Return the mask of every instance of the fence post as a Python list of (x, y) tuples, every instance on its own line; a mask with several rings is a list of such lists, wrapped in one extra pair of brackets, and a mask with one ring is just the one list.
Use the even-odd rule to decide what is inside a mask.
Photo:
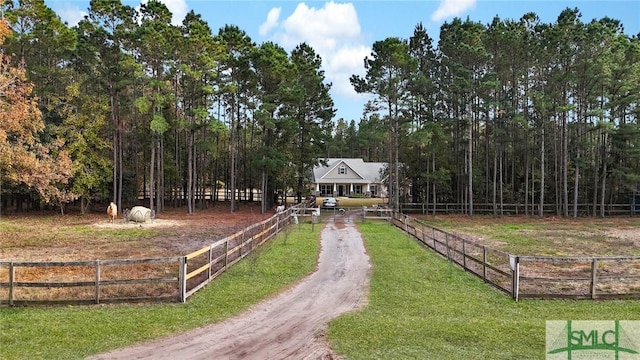
[(9, 265), (9, 305), (12, 306), (14, 305), (14, 292), (15, 272), (15, 267), (13, 262), (10, 262)]
[(450, 255), (449, 238), (449, 234), (445, 232), (445, 240), (447, 255), (447, 260), (450, 261), (451, 261)]
[(515, 301), (518, 301), (519, 293), (519, 256), (516, 256), (510, 255), (510, 265), (512, 272), (512, 296)]
[(100, 297), (100, 283), (101, 273), (100, 260), (96, 260), (95, 263), (95, 303), (99, 305)]
[(463, 237), (462, 240), (462, 249), (463, 263), (463, 267), (466, 271), (467, 270), (466, 261), (467, 254), (466, 253), (466, 241)]
[(435, 229), (434, 227), (430, 228), (432, 229), (432, 235), (433, 245), (433, 249), (437, 251), (436, 248), (436, 240)]
[(243, 255), (243, 251), (245, 246), (245, 229), (242, 229), (241, 241), (240, 250), (240, 256), (242, 259)]
[(255, 248), (255, 241), (257, 237), (254, 230), (250, 234), (250, 240), (249, 238), (250, 244), (250, 252), (253, 252)]
[(482, 261), (483, 269), (483, 280), (486, 284), (487, 280), (487, 249), (486, 245), (484, 245), (482, 246), (483, 250), (483, 263)]
[(224, 247), (224, 268), (226, 272), (228, 265), (228, 245), (229, 241), (228, 238), (229, 237), (225, 238)]
[(209, 264), (208, 273), (208, 278), (206, 279), (211, 279), (212, 275), (212, 268), (213, 254), (213, 250), (214, 248), (212, 243), (209, 247), (209, 258), (208, 262)]
[(186, 286), (187, 264), (187, 256), (184, 256), (180, 257), (180, 268), (179, 281), (180, 301), (183, 303), (187, 302), (186, 301)]
[(519, 257), (517, 257), (516, 260), (516, 268), (515, 272), (516, 278), (515, 297), (515, 299), (516, 303), (519, 299), (519, 282), (520, 284), (519, 276), (520, 272), (519, 270), (520, 266)]
[(591, 266), (591, 299), (595, 299), (596, 297), (596, 290), (597, 278), (596, 280), (597, 274), (597, 258), (593, 258)]

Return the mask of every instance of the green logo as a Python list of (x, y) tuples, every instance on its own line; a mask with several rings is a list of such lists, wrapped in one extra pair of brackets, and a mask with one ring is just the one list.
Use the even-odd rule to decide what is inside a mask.
[(632, 359), (640, 359), (638, 341), (640, 341), (640, 321), (577, 321), (568, 320), (564, 321), (547, 321), (547, 347), (547, 359), (613, 359), (617, 360)]

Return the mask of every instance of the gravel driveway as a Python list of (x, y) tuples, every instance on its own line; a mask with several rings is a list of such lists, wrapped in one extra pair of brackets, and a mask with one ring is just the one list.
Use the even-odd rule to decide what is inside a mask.
[(339, 315), (364, 306), (367, 301), (370, 265), (361, 236), (353, 223), (340, 218), (330, 217), (321, 233), (321, 251), (316, 271), (284, 292), (253, 307), (241, 314), (225, 321), (189, 331), (185, 333), (117, 350), (96, 356), (90, 359), (214, 359), (218, 360), (247, 359), (273, 360), (278, 359), (340, 359), (329, 347), (325, 339), (327, 323)]

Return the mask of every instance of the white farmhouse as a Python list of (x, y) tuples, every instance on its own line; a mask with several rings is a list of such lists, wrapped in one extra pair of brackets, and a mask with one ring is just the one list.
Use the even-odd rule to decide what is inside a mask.
[(378, 162), (366, 162), (360, 158), (326, 158), (327, 166), (318, 165), (313, 169), (311, 191), (318, 196), (332, 196), (336, 197), (349, 196), (386, 197), (387, 191), (382, 173), (383, 169), (386, 167), (386, 163)]

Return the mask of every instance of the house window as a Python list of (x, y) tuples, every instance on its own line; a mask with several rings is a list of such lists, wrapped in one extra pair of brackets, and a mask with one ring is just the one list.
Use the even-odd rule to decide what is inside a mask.
[(333, 185), (320, 185), (320, 195), (322, 196), (333, 195)]
[(376, 196), (377, 194), (377, 186), (375, 185), (370, 185), (369, 190), (371, 194), (371, 196)]
[(347, 174), (347, 170), (346, 166), (342, 165), (341, 165), (338, 170), (338, 174), (343, 175)]
[(354, 192), (357, 194), (362, 194), (362, 185), (354, 185)]

